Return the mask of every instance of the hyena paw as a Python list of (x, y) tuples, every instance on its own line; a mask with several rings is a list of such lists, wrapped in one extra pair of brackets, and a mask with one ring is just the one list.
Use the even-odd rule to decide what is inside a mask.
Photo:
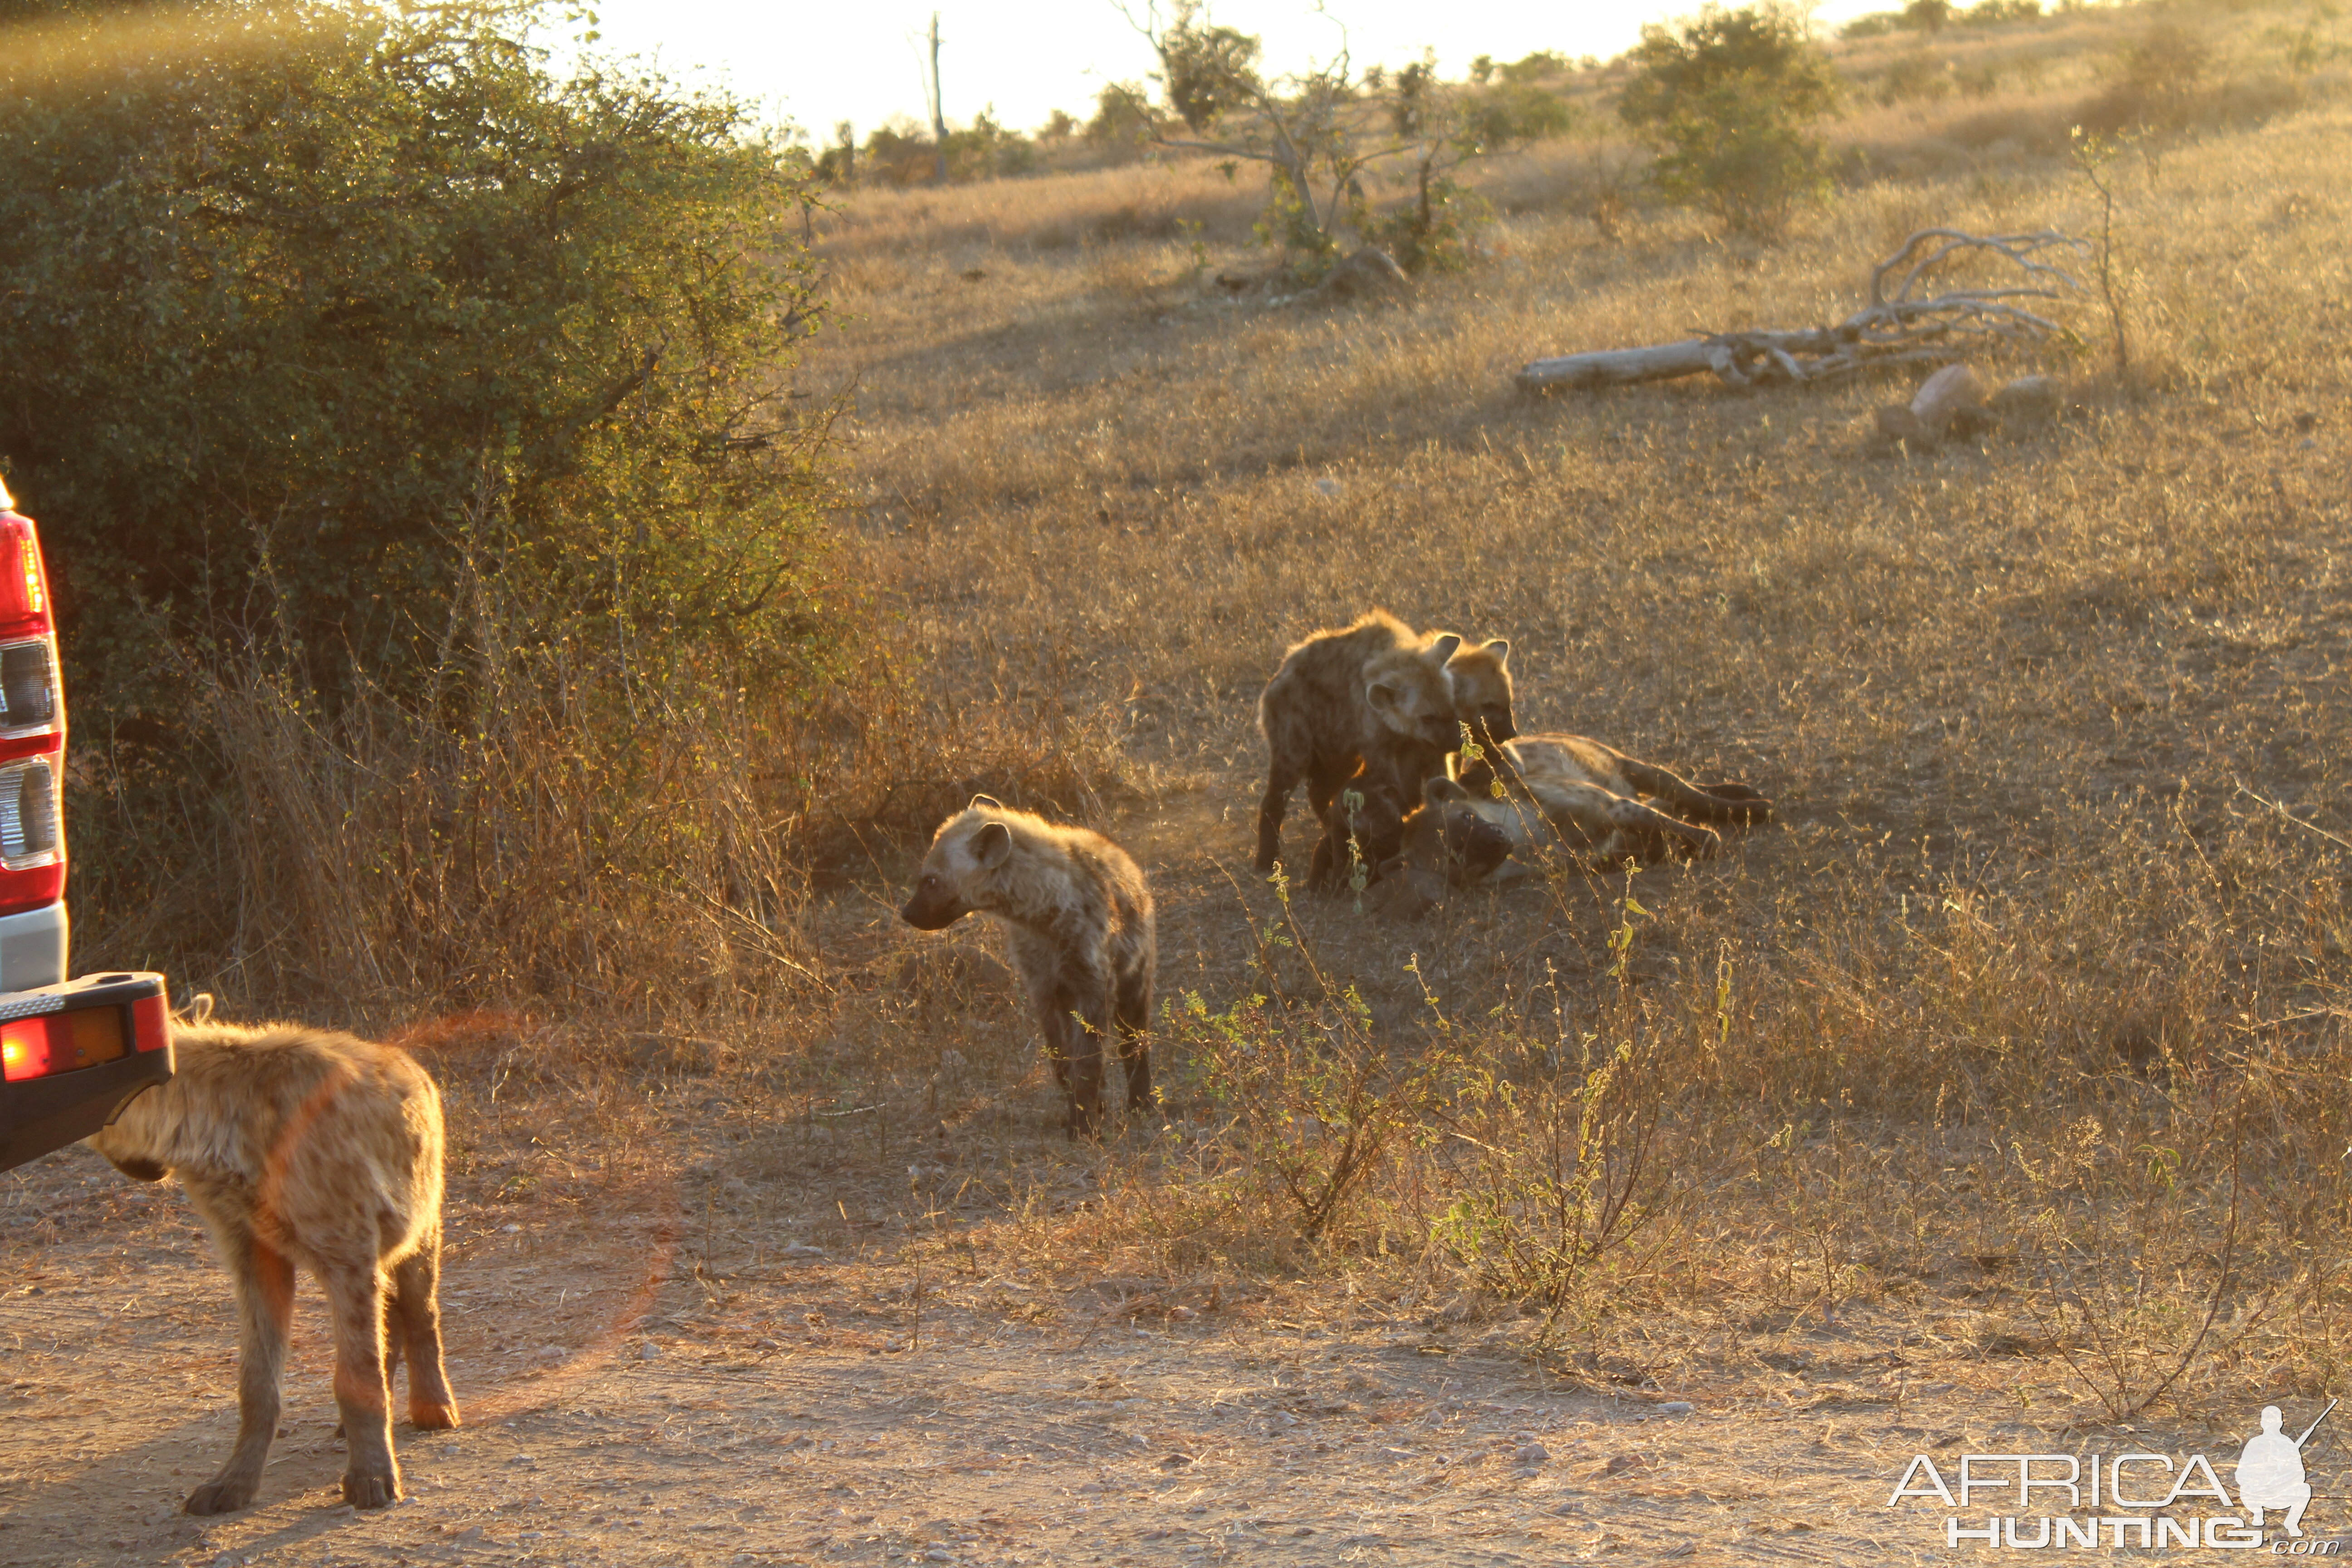
[(411, 1403), (411, 1418), (413, 1426), (419, 1430), (445, 1430), (457, 1428), (461, 1424), (457, 1406), (453, 1403), (440, 1403), (418, 1399)]
[(205, 1516), (242, 1510), (250, 1504), (257, 1489), (257, 1480), (221, 1479), (205, 1484), (194, 1489), (184, 1501), (184, 1512), (195, 1516)]
[(359, 1509), (385, 1508), (401, 1495), (396, 1478), (387, 1474), (370, 1474), (351, 1470), (342, 1477), (342, 1494), (347, 1502)]

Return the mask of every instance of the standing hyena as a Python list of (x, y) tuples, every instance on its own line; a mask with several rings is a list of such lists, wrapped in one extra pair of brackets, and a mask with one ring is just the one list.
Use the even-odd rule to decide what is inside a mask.
[(185, 1500), (191, 1515), (237, 1510), (253, 1500), (278, 1425), (296, 1264), (317, 1275), (330, 1298), (335, 1349), (334, 1393), (348, 1447), (342, 1495), (359, 1508), (384, 1507), (402, 1494), (391, 1431), (390, 1372), (406, 1350), (412, 1420), (418, 1428), (455, 1428), (459, 1415), (445, 1373), (437, 1299), (445, 1125), (435, 1083), (404, 1051), (338, 1033), (284, 1024), (248, 1027), (208, 1023), (208, 996), (186, 1019), (173, 1021), (174, 1077), (140, 1096), (88, 1142), (127, 1174), (149, 1182), (176, 1173), (234, 1279), (241, 1322), (238, 1438), (226, 1466)]
[(1458, 729), (1445, 668), (1463, 639), (1450, 633), (1423, 639), (1386, 612), (1375, 608), (1344, 629), (1320, 631), (1291, 647), (1258, 700), (1258, 722), (1269, 746), (1268, 781), (1260, 805), (1255, 868), (1270, 873), (1280, 853), (1280, 830), (1291, 791), (1304, 780), (1317, 820), (1327, 819), (1334, 796), (1360, 763), (1370, 764), (1376, 774), (1417, 784), (1420, 778), (1443, 770), (1443, 759), (1457, 743)]
[(970, 806), (940, 826), (901, 916), (917, 929), (940, 931), (971, 911), (988, 913), (1002, 921), (1069, 1107), (1067, 1129), (1073, 1137), (1092, 1134), (1099, 1115), (1104, 1040), (1115, 1021), (1127, 1075), (1129, 1107), (1139, 1112), (1150, 1102), (1150, 1077), (1147, 1029), (1157, 963), (1152, 899), (1141, 871), (1125, 852), (1102, 835), (1005, 808), (988, 795), (975, 795)]
[(1498, 637), (1481, 645), (1464, 644), (1448, 660), (1445, 668), (1451, 699), (1458, 722), (1471, 730), (1472, 739), (1486, 746), (1511, 740), (1517, 733), (1513, 710), (1514, 685), (1507, 666), (1509, 643)]

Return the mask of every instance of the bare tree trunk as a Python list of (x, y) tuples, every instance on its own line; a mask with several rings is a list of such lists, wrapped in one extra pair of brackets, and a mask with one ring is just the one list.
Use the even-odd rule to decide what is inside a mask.
[(943, 185), (948, 183), (948, 168), (945, 151), (946, 128), (944, 123), (939, 58), (940, 45), (938, 12), (934, 12), (929, 31), (929, 100), (935, 147), (935, 183)]

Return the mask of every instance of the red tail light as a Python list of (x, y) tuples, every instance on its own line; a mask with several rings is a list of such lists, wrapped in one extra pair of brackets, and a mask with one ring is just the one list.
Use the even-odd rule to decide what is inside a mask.
[(52, 607), (36, 526), (14, 511), (5, 488), (0, 488), (0, 917), (44, 907), (61, 898), (67, 868), (60, 795), (65, 730), (65, 709), (55, 644)]

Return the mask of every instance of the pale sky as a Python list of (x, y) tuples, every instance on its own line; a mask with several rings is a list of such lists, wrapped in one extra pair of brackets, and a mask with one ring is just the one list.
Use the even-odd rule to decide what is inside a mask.
[[(592, 0), (601, 29), (600, 53), (640, 57), (675, 81), (722, 85), (759, 104), (767, 119), (793, 121), (824, 142), (838, 120), (852, 120), (860, 138), (896, 113), (925, 121), (920, 37), (935, 7), (919, 0)], [(1276, 72), (1332, 57), (1345, 42), (1357, 64), (1401, 65), (1434, 47), (1443, 76), (1459, 79), (1478, 54), (1507, 62), (1545, 47), (1568, 56), (1612, 57), (1635, 43), (1642, 22), (1695, 11), (1698, 5), (1646, 0), (1522, 0), (1454, 5), (1415, 0), (1330, 0), (1323, 14), (1303, 0), (1229, 0), (1212, 8), (1212, 20), (1265, 39), (1264, 62)], [(992, 102), (1001, 123), (1033, 131), (1059, 107), (1084, 120), (1100, 86), (1116, 79), (1140, 80), (1155, 65), (1150, 50), (1110, 0), (938, 0), (946, 118), (955, 126)], [(1868, 10), (1896, 7), (1900, 0), (1828, 0), (1815, 13), (1825, 26)]]

